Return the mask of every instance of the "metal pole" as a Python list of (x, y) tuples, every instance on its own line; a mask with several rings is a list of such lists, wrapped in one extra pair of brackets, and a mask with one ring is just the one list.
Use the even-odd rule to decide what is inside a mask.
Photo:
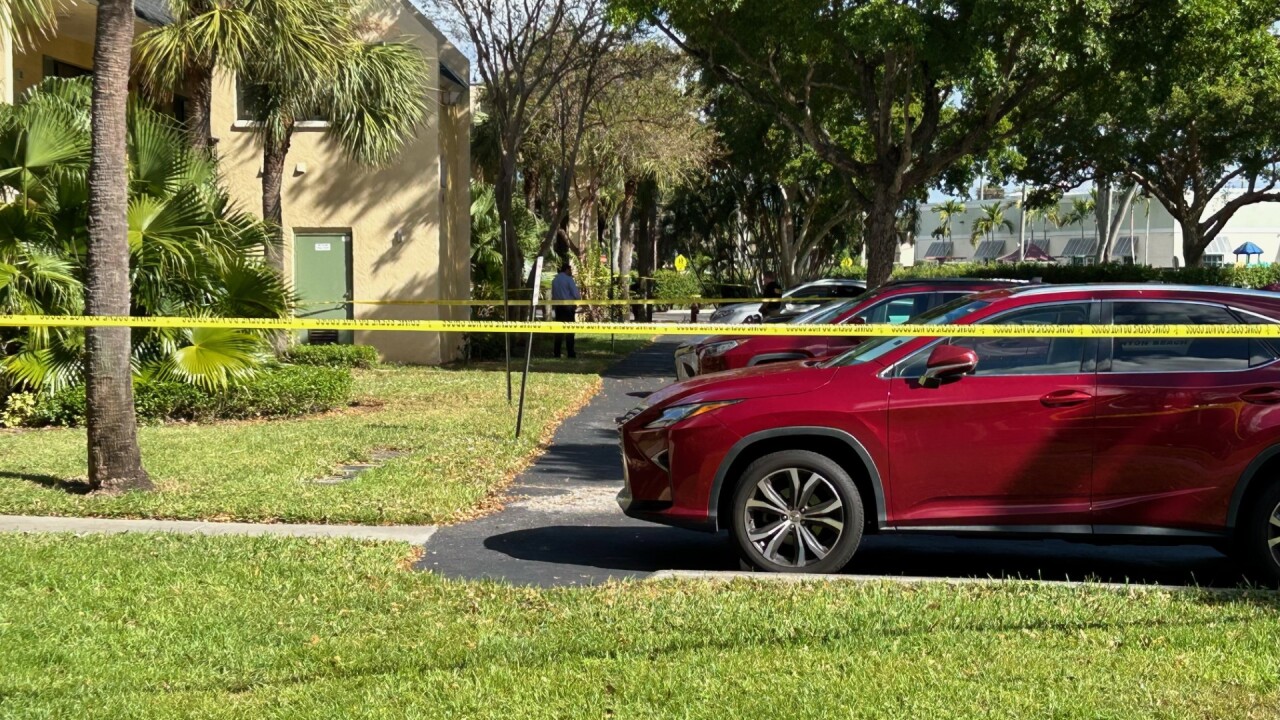
[(1019, 208), (1019, 262), (1024, 262), (1026, 253), (1025, 223), (1026, 205), (1026, 186), (1024, 182), (1022, 187)]
[[(523, 415), (526, 396), (527, 380), (530, 371), (534, 334), (531, 330), (528, 336), (525, 361), (520, 388), (517, 422), (514, 438), (519, 439), (522, 433)], [(530, 307), (530, 320), (534, 318), (539, 301), (540, 281), (543, 264), (543, 257), (539, 255), (536, 259), (533, 278), (532, 297)]]

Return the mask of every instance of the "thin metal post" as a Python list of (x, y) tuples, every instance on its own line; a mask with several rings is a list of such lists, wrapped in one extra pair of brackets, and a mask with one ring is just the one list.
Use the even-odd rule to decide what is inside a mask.
[[(509, 283), (508, 276), (508, 264), (510, 260), (507, 223), (503, 222), (501, 231), (503, 244), (502, 253), (503, 258), (502, 271), (503, 321), (510, 321)], [(508, 405), (512, 404), (513, 398), (511, 368), (511, 345), (509, 332), (504, 334), (506, 391)]]
[[(524, 368), (521, 381), (515, 438), (519, 439), (522, 432), (523, 417), (526, 395), (527, 381), (530, 370), (534, 335), (532, 330), (528, 335)], [(530, 307), (530, 320), (534, 318), (539, 301), (540, 281), (543, 264), (543, 258), (540, 254), (535, 262), (532, 285), (532, 297)], [(510, 333), (506, 333), (509, 338)]]

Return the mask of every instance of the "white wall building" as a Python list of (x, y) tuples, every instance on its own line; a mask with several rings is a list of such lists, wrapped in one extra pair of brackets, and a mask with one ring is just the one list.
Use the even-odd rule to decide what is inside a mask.
[[(1014, 205), (1003, 210), (1012, 228), (1002, 227), (992, 235), (971, 240), (974, 223), (984, 215), (982, 206), (999, 202), (1002, 208), (1017, 202), (1015, 195), (1001, 200), (966, 200), (966, 212), (951, 221), (951, 240), (934, 236), (933, 232), (942, 223), (934, 209), (939, 203), (921, 205), (920, 223), (914, 246), (903, 244), (900, 254), (901, 265), (929, 262), (955, 262), (992, 261), (1016, 253), (1019, 248), (1020, 209)], [(1159, 201), (1152, 200), (1149, 207), (1144, 199), (1138, 196), (1125, 217), (1112, 253), (1113, 261), (1165, 267), (1184, 267), (1181, 229)], [(1207, 265), (1231, 265), (1245, 262), (1245, 256), (1233, 256), (1233, 250), (1250, 241), (1263, 250), (1263, 255), (1250, 258), (1249, 262), (1268, 264), (1280, 262), (1280, 203), (1261, 203), (1248, 206), (1238, 212), (1205, 251), (1203, 263)], [(1083, 222), (1056, 228), (1041, 217), (1030, 218), (1025, 229), (1026, 243), (1038, 246), (1059, 263), (1091, 264), (1096, 256), (1098, 240), (1093, 212)], [(1059, 202), (1059, 215), (1064, 218), (1072, 213), (1072, 200), (1089, 197), (1086, 192), (1066, 196)], [(1210, 211), (1216, 211), (1237, 191), (1227, 190), (1211, 206)]]

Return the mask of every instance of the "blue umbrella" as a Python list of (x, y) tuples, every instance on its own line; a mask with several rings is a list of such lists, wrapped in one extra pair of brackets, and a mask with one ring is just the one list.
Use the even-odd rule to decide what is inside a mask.
[(1263, 255), (1263, 250), (1258, 246), (1251, 242), (1246, 242), (1235, 249), (1233, 254), (1238, 255)]

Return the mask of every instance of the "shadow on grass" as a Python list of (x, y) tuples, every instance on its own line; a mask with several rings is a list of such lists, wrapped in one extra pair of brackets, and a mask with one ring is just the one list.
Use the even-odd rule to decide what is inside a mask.
[(69, 481), (54, 476), (37, 474), (20, 473), (5, 471), (0, 471), (0, 480), (10, 479), (29, 482), (48, 489), (61, 491), (73, 495), (89, 495), (93, 490), (87, 483), (76, 481)]

